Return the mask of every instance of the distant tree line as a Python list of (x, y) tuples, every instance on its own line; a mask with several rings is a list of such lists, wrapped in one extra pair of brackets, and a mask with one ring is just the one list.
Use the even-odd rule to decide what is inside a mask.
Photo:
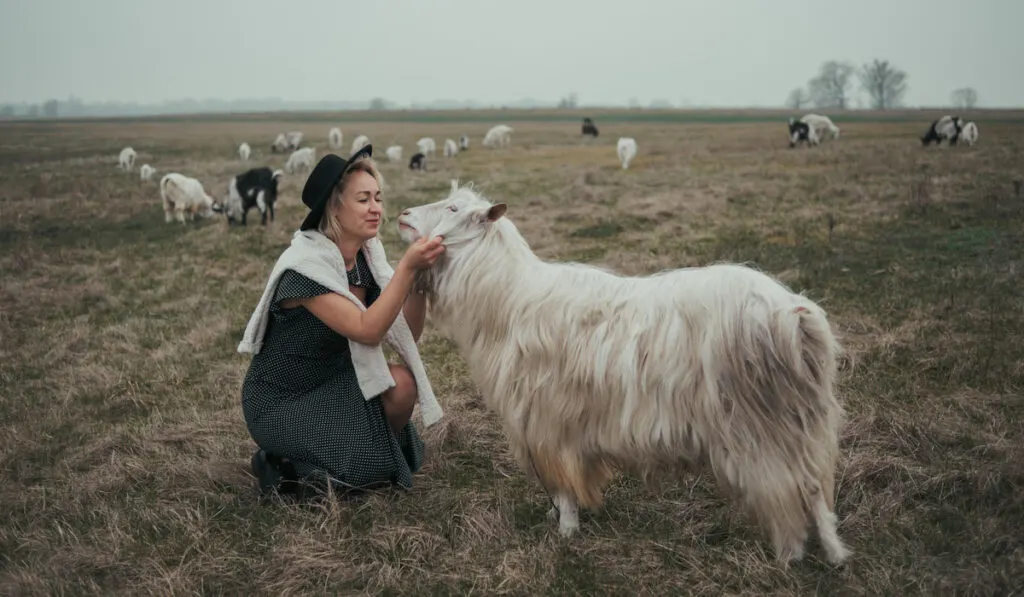
[(0, 119), (144, 116), (167, 114), (230, 113), (294, 111), (377, 110), (399, 110), (404, 109), (425, 110), (527, 108), (575, 107), (576, 93), (564, 98), (557, 104), (549, 100), (526, 98), (501, 103), (448, 99), (420, 102), (411, 102), (404, 106), (381, 97), (375, 97), (367, 101), (290, 101), (277, 98), (229, 100), (203, 99), (185, 99), (152, 103), (124, 102), (85, 102), (73, 95), (65, 100), (51, 99), (41, 103), (10, 103), (0, 106)]
[[(830, 60), (821, 65), (817, 74), (809, 80), (805, 88), (797, 88), (791, 91), (785, 103), (786, 107), (798, 110), (811, 107), (842, 110), (853, 108), (853, 93), (856, 82), (867, 97), (867, 107), (876, 110), (894, 109), (903, 106), (903, 98), (908, 88), (908, 74), (887, 60), (875, 59), (858, 67), (849, 62)], [(966, 87), (952, 91), (951, 102), (954, 107), (968, 109), (976, 107), (978, 95), (974, 88)]]

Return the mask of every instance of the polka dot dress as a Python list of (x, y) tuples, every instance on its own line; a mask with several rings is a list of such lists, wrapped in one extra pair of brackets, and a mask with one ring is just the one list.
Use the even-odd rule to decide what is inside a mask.
[[(279, 306), (281, 300), (327, 294), (331, 290), (292, 270), (287, 270), (280, 278), (271, 304), (271, 315), (260, 352), (253, 357), (242, 388), (242, 405), (249, 433), (267, 455), (290, 459), (300, 480), (322, 481), (325, 475), (339, 489), (361, 488), (390, 483), (411, 489), (412, 474), (420, 470), (425, 446), (411, 420), (396, 438), (388, 423), (379, 397), (366, 400), (358, 384), (347, 339), (334, 331), (303, 307), (284, 309)], [(381, 292), (361, 251), (357, 255), (357, 265), (349, 274), (350, 285), (366, 288), (366, 306), (371, 305)]]

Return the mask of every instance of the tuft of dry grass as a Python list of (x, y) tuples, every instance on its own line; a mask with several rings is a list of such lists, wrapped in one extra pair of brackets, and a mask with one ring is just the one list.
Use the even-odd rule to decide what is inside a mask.
[[(549, 500), (513, 464), (496, 418), (486, 411), (453, 344), (431, 329), (420, 348), (447, 417), (425, 434), (428, 458), (411, 491), (386, 490), (303, 505), (258, 495), (247, 467), (253, 446), (240, 411), (240, 387), (248, 362), (234, 350), (273, 264), (303, 216), (301, 175), (285, 176), (275, 224), (229, 228), (215, 219), (194, 225), (164, 224), (157, 186), (115, 169), (117, 151), (131, 143), (141, 163), (198, 177), (213, 196), (223, 196), (229, 177), (245, 169), (235, 155), (240, 140), (254, 146), (252, 165), (282, 167), (286, 157), (269, 153), (276, 132), (300, 128), (323, 154), (330, 118), (296, 115), (292, 121), (249, 118), (0, 125), (0, 173), (5, 181), (0, 206), (0, 497), (6, 516), (0, 528), (0, 594), (228, 593), (689, 594), (1008, 594), (1024, 584), (1024, 386), (1022, 272), (1024, 215), (1019, 186), (1024, 114), (976, 117), (985, 135), (977, 147), (921, 149), (917, 137), (930, 121), (843, 122), (843, 140), (790, 151), (779, 123), (744, 121), (730, 122), (655, 122), (597, 117), (601, 138), (580, 139), (578, 123), (515, 120), (512, 148), (488, 151), (478, 141), (492, 122), (344, 122), (345, 143), (365, 132), (378, 147), (470, 133), (474, 145), (453, 159), (436, 158), (423, 173), (381, 160), (391, 223), (382, 235), (393, 261), (402, 253), (393, 218), (402, 208), (442, 198), (454, 177), (511, 206), (508, 213), (542, 258), (593, 262), (631, 275), (726, 260), (753, 263), (825, 305), (847, 350), (839, 392), (848, 413), (837, 480), (840, 533), (856, 553), (847, 569), (834, 570), (812, 555), (787, 569), (777, 567), (764, 540), (720, 498), (707, 476), (668, 477), (653, 486), (625, 475), (614, 479), (601, 511), (582, 514), (581, 534), (563, 541), (545, 516)], [(638, 139), (640, 153), (627, 172), (616, 162), (615, 140), (627, 135)]]

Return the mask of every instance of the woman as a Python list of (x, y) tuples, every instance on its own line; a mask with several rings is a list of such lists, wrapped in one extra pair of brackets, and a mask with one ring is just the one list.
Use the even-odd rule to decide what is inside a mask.
[[(311, 210), (275, 266), (259, 306), (251, 319), (238, 351), (255, 353), (243, 384), (242, 403), (248, 430), (260, 449), (252, 456), (252, 468), (264, 492), (278, 490), (287, 494), (308, 481), (322, 487), (328, 481), (338, 489), (361, 488), (389, 482), (408, 489), (423, 460), (423, 443), (410, 420), (418, 395), (423, 405), (424, 391), (433, 399), (415, 347), (423, 328), (426, 308), (424, 295), (412, 292), (415, 272), (433, 264), (444, 250), (437, 237), (412, 244), (392, 272), (377, 236), (383, 216), (380, 175), (371, 159), (372, 149), (368, 144), (347, 160), (327, 153), (312, 171), (303, 189), (302, 201)], [(387, 363), (379, 346), (392, 328), (411, 330), (405, 365)]]

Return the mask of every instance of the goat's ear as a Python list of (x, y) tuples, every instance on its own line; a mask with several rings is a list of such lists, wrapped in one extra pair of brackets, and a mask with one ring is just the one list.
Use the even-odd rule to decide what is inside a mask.
[(505, 213), (507, 209), (507, 204), (503, 203), (499, 203), (492, 206), (486, 213), (485, 220), (491, 222), (493, 222), (502, 217)]

